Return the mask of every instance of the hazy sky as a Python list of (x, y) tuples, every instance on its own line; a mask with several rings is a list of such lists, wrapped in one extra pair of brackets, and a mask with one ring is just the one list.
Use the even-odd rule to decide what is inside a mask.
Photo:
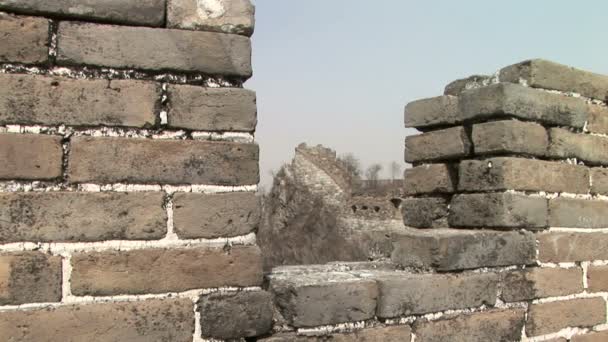
[(403, 128), (403, 108), (406, 103), (416, 99), (440, 95), (445, 85), (453, 80), (475, 74), (490, 74), (504, 66), (530, 58), (543, 58), (608, 75), (608, 46), (606, 42), (608, 1), (522, 0), (496, 1), (485, 0), (435, 1), (423, 0), (256, 0), (256, 27), (253, 39), (254, 76), (245, 86), (257, 91), (259, 124), (256, 137), (261, 149), (260, 169), (263, 187), (271, 182), (270, 171), (278, 168), (293, 157), (295, 147), (301, 142), (326, 145), (342, 153), (351, 152), (358, 156), (365, 166), (375, 162), (383, 163), (386, 170), (391, 160), (403, 164), (403, 138), (415, 131)]

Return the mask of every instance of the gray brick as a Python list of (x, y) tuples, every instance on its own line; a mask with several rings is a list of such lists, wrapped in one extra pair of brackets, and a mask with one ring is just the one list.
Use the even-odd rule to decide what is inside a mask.
[(422, 198), (404, 198), (401, 203), (401, 208), (405, 226), (420, 228), (443, 227), (447, 227), (448, 206), (448, 202), (445, 198), (433, 197), (426, 197)]
[(424, 127), (438, 125), (447, 125), (454, 124), (460, 121), (460, 115), (458, 105), (458, 97), (452, 96), (441, 96), (437, 97), (429, 98), (411, 102), (406, 105), (404, 114), (405, 122), (405, 127)]
[(608, 201), (598, 200), (577, 199), (561, 197), (549, 200), (549, 226), (554, 227), (583, 228), (604, 228), (608, 227), (608, 218), (605, 213), (608, 209)]
[[(0, 12), (0, 35), (2, 38), (2, 43), (0, 46), (0, 62), (8, 62), (30, 64), (39, 64), (47, 62), (48, 58), (49, 24), (48, 20), (41, 18), (14, 16)], [(3, 0), (0, 0), (0, 10)]]
[(469, 230), (437, 229), (429, 231), (424, 231), (412, 229), (407, 229), (402, 233), (393, 235), (394, 250), (391, 256), (392, 261), (401, 265), (410, 267), (435, 268), (440, 271), (447, 271), (502, 266), (531, 264), (535, 262), (536, 250), (536, 240), (532, 233), (520, 231), (504, 232), (481, 230)]
[(605, 247), (608, 243), (608, 234), (590, 231), (589, 233), (581, 232), (546, 232), (538, 234), (539, 252), (539, 261), (544, 262), (558, 263), (563, 262), (572, 262), (602, 260), (608, 260), (608, 249)]
[(404, 175), (404, 183), (403, 190), (406, 195), (411, 195), (435, 193), (449, 194), (454, 192), (456, 188), (458, 175), (456, 167), (454, 165), (444, 164), (426, 164), (406, 169)]
[(257, 184), (259, 179), (258, 162), (258, 145), (224, 142), (111, 138), (77, 137), (72, 140), (68, 173), (70, 181), (74, 183), (114, 183), (118, 182), (139, 183), (198, 184), (224, 185), (231, 186)]
[(556, 158), (576, 158), (588, 163), (596, 165), (608, 165), (608, 138), (605, 137), (579, 133), (574, 133), (561, 128), (552, 128), (549, 130), (550, 138), (550, 144), (548, 152), (548, 156)]
[(24, 193), (0, 193), (0, 243), (27, 241), (36, 242), (126, 240), (160, 239), (167, 233), (166, 212), (162, 207), (165, 194), (152, 192), (132, 193), (89, 193), (67, 192), (26, 192)]
[(444, 95), (458, 96), (463, 92), (467, 90), (474, 89), (492, 84), (493, 80), (493, 76), (483, 75), (472, 75), (472, 76), (454, 81), (450, 83), (445, 87), (444, 91)]
[(40, 252), (21, 252), (19, 253), (10, 253), (0, 254), (0, 305), (15, 305), (27, 303), (44, 302), (60, 302), (62, 294), (62, 262), (61, 257), (48, 255)]
[(168, 89), (170, 100), (169, 105), (168, 126), (194, 130), (217, 131), (236, 131), (251, 132), (255, 130), (257, 122), (256, 96), (254, 92), (246, 89), (228, 88), (208, 88), (186, 85), (169, 85)]
[(230, 33), (251, 36), (253, 32), (255, 20), (254, 17), (255, 9), (250, 0), (235, 0), (225, 1), (218, 3), (193, 0), (167, 0), (167, 27), (174, 28), (200, 30)]
[(449, 223), (451, 227), (508, 228), (542, 228), (547, 227), (548, 206), (546, 198), (534, 197), (510, 193), (485, 193), (481, 194), (464, 194), (453, 196), (450, 206)]
[(115, 126), (148, 127), (154, 125), (156, 120), (157, 103), (160, 99), (160, 88), (156, 83), (132, 80), (81, 80), (33, 75), (0, 74), (0, 82), (4, 85), (0, 89), (0, 124), (26, 124), (88, 126), (102, 125)]
[(237, 35), (207, 32), (167, 29), (161, 29), (61, 22), (59, 26), (57, 60), (58, 65), (90, 65), (117, 68), (129, 68), (151, 70), (170, 70), (218, 75), (236, 76), (247, 78), (252, 75), (251, 62), (251, 43), (249, 38)]
[(608, 90), (608, 76), (598, 74), (578, 69), (549, 61), (540, 59), (533, 59), (503, 68), (500, 72), (500, 77), (501, 81), (518, 83), (522, 80), (532, 87), (557, 90), (565, 92), (573, 92), (578, 93), (584, 96), (603, 100), (607, 100)]
[(493, 273), (465, 273), (457, 275), (447, 274), (411, 274), (396, 272), (385, 272), (373, 277), (377, 281), (380, 295), (378, 300), (377, 317), (388, 318), (423, 314), (455, 309), (473, 308), (484, 304), (493, 305), (496, 299), (498, 276)]
[(517, 270), (509, 271), (503, 276), (502, 287), (502, 297), (505, 302), (513, 302), (526, 301), (539, 298), (565, 296), (583, 292), (583, 276), (582, 269), (577, 267), (568, 269), (556, 268), (529, 268), (522, 270)]
[(7, 10), (13, 12), (64, 18), (71, 18), (96, 21), (100, 21), (124, 24), (152, 26), (163, 26), (165, 14), (165, 0), (132, 0), (126, 1), (104, 0), (56, 0), (50, 1), (28, 0), (0, 0), (0, 10)]
[(591, 194), (597, 194), (604, 195), (608, 194), (608, 169), (602, 168), (591, 168), (589, 169), (591, 180)]
[(530, 305), (526, 327), (526, 332), (528, 336), (538, 336), (556, 332), (562, 329), (570, 327), (591, 327), (606, 322), (606, 301), (602, 298), (584, 298), (582, 299), (577, 299), (536, 304)]
[(405, 140), (405, 161), (410, 163), (428, 161), (445, 160), (456, 159), (470, 155), (471, 149), (471, 143), (463, 127), (455, 127), (424, 133), (419, 135), (407, 136)]
[(496, 154), (522, 154), (536, 156), (545, 156), (548, 146), (548, 135), (544, 127), (535, 123), (512, 120), (500, 121), (490, 122), (473, 125), (472, 132), (472, 137), (474, 148), (475, 155)]
[(14, 179), (33, 180), (49, 180), (61, 177), (62, 173), (62, 158), (63, 152), (61, 143), (62, 137), (58, 136), (30, 134), (0, 134), (0, 170), (0, 180), (10, 180)]
[(531, 159), (503, 157), (481, 160), (465, 160), (460, 163), (459, 180), (459, 191), (486, 191), (507, 190), (564, 192), (585, 194), (589, 192), (589, 172), (586, 167), (558, 162), (553, 162)]

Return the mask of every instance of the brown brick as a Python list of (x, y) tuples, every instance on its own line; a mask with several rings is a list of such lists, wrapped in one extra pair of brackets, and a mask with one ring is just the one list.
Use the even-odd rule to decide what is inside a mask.
[(393, 272), (381, 272), (372, 278), (378, 282), (379, 296), (376, 316), (383, 318), (387, 318), (416, 315), (443, 311), (453, 309), (460, 309), (478, 307), (484, 304), (493, 305), (496, 300), (498, 276), (493, 273), (465, 273), (457, 275), (445, 274), (413, 274)]
[(169, 105), (168, 126), (171, 127), (195, 130), (216, 131), (237, 131), (250, 132), (254, 131), (257, 123), (256, 93), (250, 90), (235, 88), (206, 88), (198, 86), (182, 85), (169, 85)]
[(583, 292), (583, 279), (582, 270), (578, 268), (563, 269), (559, 268), (529, 268), (524, 270), (517, 270), (509, 271), (504, 275), (502, 293), (503, 300), (507, 302), (513, 302), (530, 300), (540, 298), (549, 297), (564, 296)]
[(73, 79), (35, 75), (0, 74), (0, 81), (4, 85), (0, 90), (0, 124), (30, 124), (53, 125), (88, 126), (100, 125), (115, 126), (148, 127), (154, 125), (156, 120), (157, 102), (160, 98), (160, 88), (156, 83), (132, 80), (111, 80)]
[(41, 135), (31, 134), (0, 134), (0, 170), (0, 180), (16, 179), (25, 180), (49, 180), (61, 177), (62, 173), (62, 158), (63, 152), (61, 143), (62, 139), (60, 136)]
[(561, 232), (546, 232), (538, 235), (539, 247), (539, 260), (542, 262), (551, 262), (555, 263), (600, 260), (608, 260), (608, 251), (605, 247), (608, 243), (608, 234), (599, 232), (595, 233), (585, 233), (575, 232), (571, 233)]
[(252, 74), (251, 61), (251, 44), (249, 38), (238, 35), (195, 31), (118, 26), (61, 22), (59, 26), (58, 37), (57, 63), (61, 65), (77, 65), (81, 64), (119, 68), (130, 68), (152, 70), (171, 70), (219, 75), (239, 76), (247, 79)]
[(608, 164), (608, 138), (600, 136), (578, 133), (574, 133), (561, 128), (552, 128), (549, 130), (550, 138), (550, 144), (548, 152), (548, 156), (555, 158), (576, 158), (593, 165), (604, 165)]
[(37, 310), (15, 311), (0, 312), (0, 335), (8, 341), (24, 342), (84, 341), (107, 342), (125, 341), (134, 342), (191, 342), (194, 329), (194, 314), (192, 301), (188, 299), (174, 299), (169, 298), (161, 300), (149, 300), (137, 302), (105, 303), (51, 307)]
[(589, 190), (589, 172), (587, 167), (557, 162), (552, 162), (533, 159), (502, 157), (480, 160), (465, 160), (460, 163), (458, 190), (463, 191), (487, 191), (508, 190), (562, 192), (587, 194)]
[(562, 329), (569, 327), (589, 327), (606, 322), (606, 302), (601, 298), (586, 298), (584, 299), (577, 299), (536, 304), (531, 305), (528, 314), (528, 320), (526, 324), (526, 332), (528, 336), (537, 336), (557, 332)]
[(426, 133), (418, 135), (408, 136), (405, 140), (405, 161), (410, 163), (428, 161), (457, 159), (469, 155), (471, 151), (471, 143), (463, 127), (455, 127)]
[(608, 340), (608, 331), (603, 331), (601, 332), (592, 332), (587, 334), (574, 336), (572, 337), (571, 342), (604, 342)]
[(423, 198), (404, 198), (401, 203), (401, 207), (404, 223), (406, 226), (418, 228), (430, 228), (447, 227), (448, 202), (445, 198), (431, 197), (425, 197)]
[(592, 200), (558, 197), (549, 201), (549, 226), (554, 227), (581, 228), (603, 228), (608, 227), (608, 218), (605, 214), (608, 209), (608, 202), (601, 200)]
[(55, 256), (51, 256), (38, 252), (19, 252), (21, 253), (3, 254), (0, 255), (0, 305), (11, 305), (40, 302), (57, 302), (61, 301), (62, 267), (61, 257)]
[(540, 59), (533, 59), (503, 68), (500, 72), (500, 77), (501, 81), (519, 83), (522, 79), (531, 87), (557, 90), (565, 92), (571, 92), (578, 93), (584, 96), (602, 100), (606, 100), (608, 93), (608, 76), (598, 74), (578, 69), (546, 60)]
[(405, 229), (403, 233), (393, 233), (393, 245), (394, 249), (391, 256), (393, 262), (404, 266), (422, 268), (435, 268), (440, 271), (445, 271), (514, 265), (525, 265), (534, 263), (536, 258), (536, 242), (533, 234), (528, 232), (502, 232), (482, 230), (470, 230), (436, 229), (429, 231), (424, 231), (413, 229)]
[(167, 0), (167, 27), (230, 33), (251, 36), (253, 32), (255, 19), (254, 18), (255, 9), (250, 0), (233, 0), (220, 3), (221, 8), (215, 8), (214, 5), (207, 5), (208, 3), (195, 0)]
[(260, 249), (255, 246), (235, 246), (228, 250), (217, 248), (170, 249), (150, 249), (127, 251), (115, 251), (84, 253), (75, 254), (72, 258), (73, 271), (71, 280), (72, 292), (76, 295), (108, 295), (177, 292), (195, 289), (235, 286), (243, 287), (261, 285), (262, 277), (262, 263)]
[(135, 139), (117, 138), (76, 137), (72, 140), (68, 174), (71, 183), (109, 183), (124, 182), (135, 183), (204, 184), (233, 186), (257, 184), (259, 179), (258, 162), (258, 145), (227, 142)]
[(269, 292), (261, 291), (245, 291), (247, 292), (229, 293), (215, 293), (202, 297), (198, 303), (198, 310), (201, 316), (202, 337), (206, 338), (223, 339), (233, 339), (263, 335), (272, 329), (273, 321), (273, 308), (271, 296)]
[(260, 217), (260, 202), (254, 193), (201, 194), (197, 193), (176, 193), (174, 197), (174, 230), (180, 238), (206, 238), (233, 237), (247, 234), (258, 228)]
[(593, 194), (597, 194), (604, 195), (608, 194), (608, 169), (600, 168), (591, 168), (589, 169), (591, 181), (591, 187), (590, 192)]
[[(0, 12), (0, 35), (2, 38), (2, 45), (0, 45), (0, 62), (9, 62), (29, 64), (38, 64), (45, 63), (48, 59), (49, 21), (43, 18), (23, 17), (6, 14)], [(0, 0), (0, 10), (2, 2), (7, 0)]]
[(598, 266), (590, 265), (588, 269), (588, 273), (587, 274), (589, 291), (594, 292), (608, 292), (608, 266)]
[(28, 0), (21, 0), (17, 1), (9, 0), (0, 0), (0, 9), (4, 9), (12, 12), (25, 13), (37, 15), (45, 15), (53, 17), (83, 19), (85, 20), (109, 22), (124, 24), (154, 26), (163, 26), (165, 14), (165, 0), (135, 0), (125, 1), (103, 0), (56, 0), (50, 1)]
[(518, 121), (516, 120), (500, 121), (490, 122), (473, 125), (472, 132), (472, 137), (475, 155), (496, 154), (522, 154), (536, 156), (545, 156), (548, 145), (548, 136), (544, 127), (536, 123)]
[(418, 323), (414, 327), (414, 331), (417, 341), (426, 342), (477, 342), (500, 341), (519, 341), (521, 337), (521, 333), (524, 322), (524, 310), (516, 309), (510, 310), (496, 310), (471, 314), (466, 314), (447, 319), (435, 321)]
[(608, 133), (608, 107), (592, 104), (588, 104), (589, 115), (587, 129), (590, 133), (597, 133), (604, 134)]
[(508, 228), (542, 228), (547, 227), (547, 200), (543, 198), (510, 193), (482, 193), (478, 194), (463, 194), (454, 196), (450, 204), (449, 223), (451, 227)]
[(409, 195), (433, 193), (453, 193), (456, 188), (458, 175), (456, 169), (452, 165), (444, 164), (426, 164), (404, 170), (404, 192)]
[(411, 102), (406, 105), (404, 115), (405, 127), (424, 127), (438, 125), (444, 125), (455, 124), (456, 122), (460, 122), (460, 118), (458, 106), (458, 97), (452, 96), (441, 96), (437, 97), (429, 98)]
[(336, 342), (411, 342), (411, 328), (408, 326), (387, 326), (385, 327), (377, 327), (358, 330), (348, 333), (332, 334), (327, 337), (323, 336), (318, 337), (314, 336), (299, 336), (293, 333), (288, 333), (278, 334), (271, 337), (259, 340), (262, 342), (323, 342), (327, 341)]
[(0, 243), (24, 241), (41, 242), (74, 241), (131, 240), (161, 239), (167, 232), (167, 215), (163, 207), (164, 194), (152, 192), (130, 193), (89, 193), (67, 192), (27, 192), (23, 193), (0, 193)]

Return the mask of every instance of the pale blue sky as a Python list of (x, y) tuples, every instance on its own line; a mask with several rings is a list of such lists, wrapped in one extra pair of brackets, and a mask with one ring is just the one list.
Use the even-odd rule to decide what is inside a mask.
[(386, 169), (391, 160), (403, 163), (403, 138), (415, 131), (403, 128), (403, 108), (406, 103), (415, 99), (440, 95), (445, 85), (453, 80), (475, 74), (489, 74), (504, 66), (530, 58), (543, 58), (608, 75), (608, 1), (522, 0), (497, 1), (485, 0), (436, 1), (390, 0), (256, 0), (256, 28), (253, 40), (254, 76), (245, 86), (257, 91), (259, 123), (256, 137), (261, 149), (261, 184), (267, 187), (271, 179), (268, 171), (277, 169), (292, 158), (294, 149), (300, 142), (319, 143), (335, 149), (340, 153), (351, 152), (357, 155), (365, 166), (375, 162), (384, 163)]

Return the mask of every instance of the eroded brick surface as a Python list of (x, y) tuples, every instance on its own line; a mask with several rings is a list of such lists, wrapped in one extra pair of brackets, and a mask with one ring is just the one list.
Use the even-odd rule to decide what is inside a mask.
[(606, 322), (606, 302), (601, 298), (586, 298), (584, 299), (577, 299), (536, 304), (531, 305), (528, 315), (528, 320), (526, 324), (526, 331), (529, 336), (537, 336), (559, 331), (561, 329), (569, 327), (588, 327)]
[(17, 179), (26, 180), (49, 180), (57, 178), (62, 175), (62, 160), (63, 152), (61, 143), (63, 139), (59, 136), (27, 134), (0, 134), (0, 170), (0, 180), (13, 180)]
[[(27, 17), (15, 16), (0, 12), (0, 37), (2, 37), (2, 43), (0, 46), (0, 62), (12, 62), (28, 64), (39, 64), (48, 61), (49, 21), (43, 18)], [(2, 3), (7, 1), (3, 0), (0, 3), (0, 11), (2, 8)]]
[(39, 302), (57, 302), (61, 300), (62, 273), (61, 257), (48, 255), (40, 252), (21, 252), (17, 253), (8, 253), (0, 254), (0, 305), (12, 305)]

